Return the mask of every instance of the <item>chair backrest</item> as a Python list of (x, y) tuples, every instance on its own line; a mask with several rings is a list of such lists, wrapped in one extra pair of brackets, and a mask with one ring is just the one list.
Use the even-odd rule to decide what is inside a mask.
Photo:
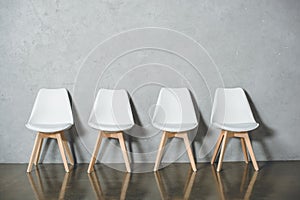
[(68, 123), (73, 124), (73, 117), (71, 108), (70, 101), (67, 90), (65, 88), (61, 88), (59, 89), (40, 89), (37, 95), (32, 111), (30, 118), (28, 123), (37, 124), (59, 124)]
[(198, 123), (190, 93), (188, 89), (186, 88), (162, 88), (160, 91), (157, 102), (154, 112), (152, 120), (153, 122), (166, 123), (174, 124), (189, 123)]
[(228, 123), (228, 124), (241, 123), (251, 123), (255, 122), (250, 106), (244, 91), (242, 88), (218, 88), (215, 93), (214, 101), (212, 111), (211, 119), (211, 123), (215, 123), (215, 122), (223, 124)]
[(132, 124), (133, 126), (134, 122), (132, 112), (130, 104), (128, 95), (126, 91), (122, 89), (121, 90), (101, 89), (98, 92), (90, 115), (89, 122), (102, 124), (113, 125)]

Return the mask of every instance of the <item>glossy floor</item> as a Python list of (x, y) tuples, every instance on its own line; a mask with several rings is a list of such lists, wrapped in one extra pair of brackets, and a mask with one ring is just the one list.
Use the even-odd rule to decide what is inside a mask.
[(189, 164), (172, 164), (156, 173), (150, 173), (130, 174), (114, 170), (102, 164), (96, 164), (94, 173), (86, 174), (87, 164), (78, 164), (72, 169), (70, 173), (65, 173), (62, 164), (41, 164), (30, 173), (25, 173), (27, 165), (23, 164), (0, 164), (0, 199), (273, 199), (300, 199), (300, 162), (259, 162), (261, 168), (259, 172), (255, 172), (250, 164), (247, 165), (241, 162), (231, 163), (224, 163), (223, 170), (217, 174), (215, 168), (209, 164), (197, 164), (198, 169), (197, 173), (193, 173), (190, 168)]

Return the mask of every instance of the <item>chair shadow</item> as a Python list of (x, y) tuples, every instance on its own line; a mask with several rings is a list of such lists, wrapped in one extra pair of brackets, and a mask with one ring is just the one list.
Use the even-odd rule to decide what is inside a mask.
[[(258, 171), (254, 171), (250, 179), (249, 171), (250, 172), (249, 168), (249, 164), (247, 164), (246, 166), (245, 164), (239, 191), (240, 192), (239, 195), (243, 196), (243, 197), (239, 199), (249, 200), (250, 198), (258, 175)], [(225, 183), (230, 183), (230, 181), (227, 181), (224, 173), (220, 173), (216, 172), (216, 168), (215, 165), (211, 165), (211, 169), (214, 179), (217, 189), (219, 196), (219, 197), (221, 200), (232, 199), (232, 198), (227, 196), (226, 193), (225, 188), (229, 188), (227, 187), (233, 185), (231, 184), (226, 185), (223, 180), (225, 180)], [(247, 180), (249, 180), (248, 184), (246, 186)], [(236, 191), (238, 190), (234, 190), (235, 195), (236, 193)]]
[(202, 145), (203, 143), (203, 141), (207, 133), (208, 129), (208, 127), (204, 120), (198, 107), (198, 105), (194, 96), (190, 91), (192, 101), (194, 106), (196, 115), (198, 122), (198, 124), (197, 131), (191, 144), (192, 149), (194, 158), (196, 163), (197, 163), (197, 159), (198, 157), (196, 155), (196, 144)]
[[(129, 98), (129, 102), (132, 110), (132, 114), (134, 119), (134, 126), (139, 125), (137, 126), (141, 126), (141, 122), (137, 112), (136, 106), (135, 106), (133, 101), (131, 97), (128, 94)], [(133, 136), (132, 136), (128, 134), (124, 134), (124, 138), (126, 142), (127, 140), (128, 148), (127, 147), (128, 151), (132, 164), (133, 162), (134, 164), (134, 157), (132, 153), (130, 152), (133, 152), (132, 144), (134, 143), (134, 139)], [(140, 150), (141, 148), (142, 147), (138, 145), (140, 143), (136, 142), (137, 146)]]
[[(122, 185), (120, 193), (114, 193), (114, 196), (107, 196), (107, 194), (103, 190), (101, 186), (97, 172), (98, 171), (91, 172), (93, 173), (88, 174), (89, 180), (92, 187), (93, 188), (96, 199), (117, 199), (124, 200), (126, 199), (126, 195), (130, 180), (131, 176), (131, 173), (124, 173)], [(104, 177), (103, 180), (107, 180), (108, 179)], [(105, 176), (104, 173), (103, 176)]]
[(158, 171), (154, 172), (155, 178), (160, 195), (162, 200), (167, 199), (189, 199), (196, 176), (196, 172), (195, 172), (190, 168), (189, 168), (186, 179), (185, 184), (183, 188), (183, 197), (181, 196), (179, 197), (175, 196), (177, 197), (172, 196), (175, 194), (173, 192), (169, 193), (168, 190), (168, 185), (169, 187), (170, 183), (166, 183), (164, 182), (168, 180), (164, 178), (161, 178), (162, 174), (161, 175), (162, 171)]
[[(269, 151), (265, 142), (265, 140), (271, 137), (273, 137), (274, 133), (272, 129), (265, 124), (260, 116), (258, 111), (255, 106), (249, 94), (245, 91), (245, 93), (249, 102), (251, 109), (255, 119), (259, 124), (259, 126), (256, 130), (252, 131), (256, 134), (249, 134), (249, 137), (253, 140), (257, 141), (259, 143), (263, 150), (266, 158), (266, 160), (272, 160), (273, 158), (271, 152)], [(263, 166), (260, 167), (263, 168)]]

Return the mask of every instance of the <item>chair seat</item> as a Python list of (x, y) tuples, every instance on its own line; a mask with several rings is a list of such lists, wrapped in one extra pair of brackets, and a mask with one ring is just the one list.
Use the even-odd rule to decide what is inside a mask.
[(109, 131), (114, 132), (127, 130), (133, 127), (134, 124), (117, 124), (119, 125), (113, 124), (101, 124), (93, 122), (88, 122), (89, 126), (90, 126), (95, 129), (105, 131)]
[(68, 129), (73, 125), (70, 123), (54, 124), (37, 124), (27, 123), (25, 126), (29, 129), (39, 132), (47, 133), (51, 133), (60, 131)]
[(243, 132), (250, 131), (255, 129), (260, 125), (257, 123), (233, 123), (235, 124), (226, 123), (222, 124), (218, 123), (213, 123), (213, 127), (214, 126), (221, 129), (234, 132)]
[(180, 124), (176, 123), (177, 124), (173, 123), (165, 123), (153, 122), (153, 126), (158, 129), (170, 132), (182, 132), (191, 130), (197, 127), (198, 124), (196, 123), (184, 123)]

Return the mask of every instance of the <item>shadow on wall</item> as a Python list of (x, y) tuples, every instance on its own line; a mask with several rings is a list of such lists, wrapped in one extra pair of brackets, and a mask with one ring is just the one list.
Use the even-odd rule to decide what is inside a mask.
[[(79, 121), (79, 118), (77, 110), (73, 102), (72, 96), (70, 94), (68, 90), (68, 93), (71, 105), (72, 113), (73, 113), (74, 125), (68, 130), (67, 131), (66, 137), (69, 143), (70, 147), (74, 160), (74, 164), (77, 164), (78, 162), (78, 158), (76, 154), (75, 149), (76, 143), (80, 142), (79, 135), (78, 136), (78, 131), (81, 131), (76, 129), (78, 129), (78, 127), (76, 127), (76, 123), (75, 122)], [(83, 152), (79, 152), (80, 148), (77, 148), (78, 155), (80, 160), (84, 160)]]
[[(254, 104), (251, 98), (247, 92), (245, 90), (245, 93), (249, 102), (251, 109), (255, 119), (259, 124), (259, 127), (255, 130), (252, 132), (255, 134), (249, 134), (249, 135), (251, 139), (256, 141), (260, 144), (261, 148), (264, 152), (263, 151), (266, 160), (272, 160), (272, 155), (268, 149), (266, 144), (265, 141), (267, 139), (273, 137), (274, 133), (272, 129), (266, 125), (260, 117), (259, 113)], [(254, 150), (255, 152), (255, 149)]]
[[(139, 152), (142, 152), (142, 148), (140, 144), (137, 140), (134, 139), (134, 137), (127, 134), (124, 134), (124, 138), (127, 143), (129, 154), (131, 161), (134, 162), (134, 157), (132, 153), (133, 151), (132, 144), (135, 143), (136, 143), (136, 145), (139, 150)], [(133, 129), (134, 129), (138, 126), (142, 126), (140, 119), (137, 112), (136, 107), (133, 102), (129, 94), (129, 100), (132, 111), (132, 113), (134, 120), (134, 124)]]
[[(206, 135), (208, 130), (208, 126), (207, 125), (202, 117), (201, 113), (199, 109), (195, 98), (191, 91), (190, 93), (192, 101), (194, 106), (195, 111), (198, 122), (198, 125), (197, 130), (194, 134), (192, 138), (194, 139), (191, 144), (192, 149), (194, 158), (196, 163), (197, 163), (197, 160), (198, 156), (196, 156), (196, 146), (201, 146)], [(196, 143), (199, 143), (199, 145), (196, 145)], [(189, 136), (191, 142), (191, 135), (190, 137)]]

